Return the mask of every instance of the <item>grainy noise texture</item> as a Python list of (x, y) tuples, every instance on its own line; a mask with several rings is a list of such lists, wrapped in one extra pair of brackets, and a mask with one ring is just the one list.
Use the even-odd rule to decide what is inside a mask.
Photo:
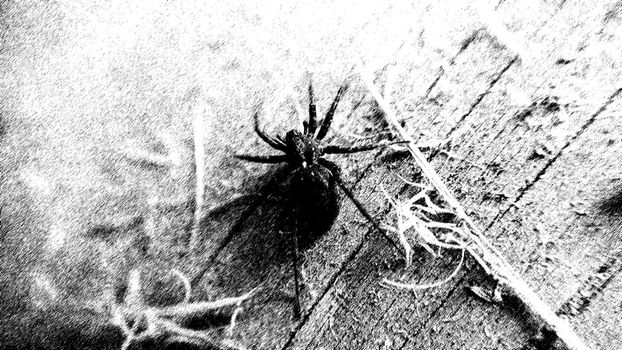
[[(487, 236), (535, 292), (556, 312), (563, 315), (592, 349), (622, 348), (621, 205), (622, 109), (622, 3), (618, 1), (412, 1), (143, 1), (1, 1), (0, 7), (0, 349), (133, 349), (137, 348), (316, 349), (518, 349), (541, 344), (560, 346), (518, 309), (474, 298), (464, 287), (493, 283), (469, 257), (454, 279), (440, 287), (414, 294), (380, 285), (382, 279), (429, 284), (451, 275), (461, 254), (443, 249), (437, 257), (419, 246), (413, 250), (413, 265), (406, 268), (402, 254), (375, 230), (351, 202), (324, 191), (302, 202), (281, 199), (291, 193), (283, 168), (241, 161), (234, 154), (278, 154), (254, 134), (253, 115), (258, 112), (262, 129), (274, 136), (299, 129), (308, 112), (308, 84), (313, 81), (318, 117), (323, 117), (344, 80), (350, 85), (340, 102), (325, 144), (360, 145), (395, 138), (353, 66), (360, 59), (436, 170)], [(325, 157), (341, 169), (345, 184), (378, 222), (393, 227), (395, 217), (384, 193), (403, 198), (413, 195), (402, 179), (425, 182), (412, 160), (393, 147), (357, 154)], [(318, 233), (300, 247), (301, 317), (295, 317), (291, 238), (293, 207), (301, 203)]]

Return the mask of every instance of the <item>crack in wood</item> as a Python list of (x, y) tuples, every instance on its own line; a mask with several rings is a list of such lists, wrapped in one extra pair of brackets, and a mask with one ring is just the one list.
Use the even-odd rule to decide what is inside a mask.
[[(479, 34), (480, 30), (474, 32), (462, 42), (460, 47), (456, 54), (449, 61), (449, 65), (454, 65), (457, 58), (472, 44)], [(440, 72), (428, 88), (425, 95), (427, 98), (431, 92), (438, 83), (440, 79), (445, 73), (443, 66), (440, 67)]]
[(561, 316), (569, 316), (573, 317), (578, 315), (587, 309), (593, 300), (601, 294), (605, 288), (617, 273), (622, 271), (622, 249), (620, 249), (612, 256), (593, 273), (590, 276), (577, 290), (573, 295), (560, 306), (556, 313)]
[[(451, 65), (455, 64), (456, 58), (460, 55), (472, 44), (480, 31), (476, 31), (464, 40), (461, 45), (459, 49), (449, 62)], [(440, 72), (431, 84), (426, 91), (425, 97), (427, 98), (431, 92), (438, 83), (441, 78), (445, 73), (443, 66), (440, 67)]]
[[(456, 123), (449, 131), (445, 136), (446, 138), (450, 138), (452, 134), (456, 132), (460, 127), (464, 121), (475, 109), (490, 92), (506, 71), (518, 60), (518, 56), (514, 56), (508, 63), (491, 81), (487, 89), (483, 93), (479, 95), (475, 102), (471, 105), (469, 109)], [(430, 161), (435, 158), (441, 153), (440, 149), (434, 149), (430, 154), (429, 159)], [(503, 130), (498, 133), (500, 134)], [(462, 161), (466, 160), (466, 156), (464, 160)]]
[(571, 137), (553, 157), (549, 159), (542, 169), (536, 175), (534, 179), (527, 184), (521, 189), (519, 189), (519, 194), (509, 207), (508, 206), (501, 216), (505, 215), (511, 206), (516, 204), (524, 195), (528, 191), (533, 187), (536, 183), (556, 161), (565, 150), (594, 123), (599, 115), (606, 110), (608, 106), (612, 104), (615, 100), (622, 92), (622, 88), (615, 91), (595, 113), (583, 124), (576, 134)]
[(450, 64), (454, 64), (457, 57), (463, 53), (474, 41), (477, 38), (481, 31), (481, 29), (473, 32), (470, 36), (463, 40), (459, 49), (452, 59), (450, 60)]
[(431, 92), (437, 84), (442, 76), (443, 76), (445, 72), (442, 66), (440, 68), (440, 72), (435, 79), (431, 84), (426, 91), (425, 98), (428, 98)]
[(464, 121), (477, 107), (486, 96), (490, 93), (492, 89), (500, 79), (504, 75), (506, 71), (510, 69), (514, 63), (518, 60), (518, 56), (516, 54), (509, 62), (491, 81), (487, 89), (481, 94), (480, 94), (476, 100), (471, 106), (467, 112), (463, 115), (461, 117), (456, 123), (450, 130), (447, 135), (450, 135), (461, 126)]
[(588, 127), (595, 122), (600, 114), (605, 111), (608, 106), (612, 104), (615, 100), (622, 92), (622, 88), (615, 91), (605, 102), (590, 118), (587, 122), (583, 124), (580, 130), (571, 138), (567, 142), (554, 157), (552, 157), (538, 173), (534, 179), (518, 190), (519, 194), (504, 210), (496, 214), (483, 231), (484, 232), (488, 231), (496, 222), (507, 214), (511, 208), (515, 206), (522, 198), (536, 183), (543, 176), (550, 166), (554, 163), (567, 147), (569, 147), (575, 139), (585, 132)]
[[(462, 170), (460, 176), (454, 181), (457, 183), (462, 183), (464, 179), (468, 174), (470, 170), (479, 165), (479, 164), (473, 162), (469, 162), (468, 159), (472, 152), (463, 156), (465, 157), (459, 161), (454, 167), (458, 168), (463, 165), (466, 161), (468, 165), (466, 169)], [(485, 147), (480, 149), (480, 154), (485, 154), (493, 145), (494, 141), (500, 138), (501, 134), (503, 134), (507, 127), (512, 124), (508, 121), (501, 129), (491, 140)], [(503, 146), (499, 147), (495, 146), (498, 150), (494, 156), (486, 163), (494, 163), (501, 154), (505, 148), (511, 141), (507, 140)], [(514, 122), (512, 130), (507, 133), (509, 134), (513, 133), (519, 126)], [(439, 171), (444, 170), (442, 167)], [(470, 139), (465, 141), (468, 142)]]

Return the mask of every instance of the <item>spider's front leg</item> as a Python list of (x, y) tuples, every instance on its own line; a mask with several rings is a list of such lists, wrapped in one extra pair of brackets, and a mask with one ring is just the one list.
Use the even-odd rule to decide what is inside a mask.
[(322, 140), (326, 135), (330, 128), (335, 111), (342, 96), (348, 88), (348, 86), (345, 82), (339, 89), (334, 100), (333, 101), (324, 119), (322, 120), (320, 128), (316, 137), (318, 140)]
[(285, 143), (280, 140), (274, 138), (270, 136), (265, 133), (261, 129), (259, 125), (259, 112), (255, 112), (254, 117), (254, 127), (255, 131), (261, 139), (273, 148), (278, 150), (285, 151), (286, 148)]
[(394, 142), (386, 143), (382, 143), (367, 145), (362, 145), (350, 147), (333, 145), (329, 145), (322, 148), (322, 152), (325, 154), (344, 154), (355, 153), (372, 150), (393, 145), (397, 144), (401, 144), (408, 143), (408, 141), (396, 141)]
[(252, 155), (236, 154), (235, 157), (239, 159), (257, 163), (261, 163), (274, 164), (288, 161), (286, 155)]
[(316, 106), (314, 100), (314, 96), (312, 82), (310, 81), (308, 90), (309, 92), (309, 118), (308, 123), (306, 122), (303, 123), (305, 135), (313, 137), (316, 131), (317, 123), (317, 119)]

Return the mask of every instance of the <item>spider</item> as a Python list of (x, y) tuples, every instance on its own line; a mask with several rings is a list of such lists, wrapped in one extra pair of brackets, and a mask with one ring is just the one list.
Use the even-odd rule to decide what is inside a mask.
[(259, 112), (254, 113), (254, 130), (261, 139), (270, 146), (283, 153), (275, 155), (254, 155), (236, 154), (237, 158), (247, 161), (258, 163), (285, 163), (292, 181), (291, 194), (297, 201), (296, 228), (292, 235), (293, 261), (293, 270), (295, 286), (295, 298), (294, 313), (296, 317), (300, 316), (300, 304), (298, 274), (299, 237), (298, 230), (305, 224), (312, 226), (318, 222), (301, 222), (301, 217), (307, 216), (312, 219), (318, 217), (318, 211), (328, 212), (333, 211), (338, 212), (338, 198), (336, 194), (336, 184), (356, 206), (363, 216), (388, 238), (393, 245), (397, 246), (379, 226), (342, 180), (339, 167), (334, 163), (323, 157), (328, 154), (347, 154), (368, 151), (398, 143), (404, 143), (401, 141), (388, 143), (361, 145), (351, 147), (327, 144), (323, 141), (329, 130), (338, 104), (348, 87), (346, 83), (341, 85), (331, 105), (324, 118), (318, 122), (312, 82), (310, 81), (308, 91), (309, 97), (308, 120), (303, 122), (303, 132), (294, 129), (287, 132), (284, 137), (279, 136), (273, 137), (268, 135), (259, 127)]

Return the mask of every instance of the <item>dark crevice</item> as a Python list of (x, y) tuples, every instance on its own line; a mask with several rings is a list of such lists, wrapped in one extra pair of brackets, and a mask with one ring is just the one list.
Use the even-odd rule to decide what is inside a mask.
[[(481, 102), (490, 92), (506, 71), (517, 61), (518, 57), (516, 55), (491, 81), (487, 89), (483, 93), (479, 95), (475, 102), (473, 103), (469, 109), (456, 123), (448, 132), (445, 137), (449, 138), (454, 133), (455, 133), (462, 124), (466, 118), (470, 115)], [(429, 162), (441, 153), (440, 148), (432, 151), (428, 159)]]
[(447, 134), (450, 135), (461, 126), (465, 119), (470, 115), (486, 96), (490, 93), (492, 89), (500, 79), (504, 75), (506, 71), (510, 69), (514, 63), (518, 60), (518, 56), (514, 56), (509, 62), (497, 75), (497, 76), (492, 79), (487, 89), (483, 93), (479, 95), (475, 102), (473, 103), (469, 109), (455, 124)]
[(441, 66), (440, 71), (440, 72), (435, 79), (431, 84), (426, 91), (425, 97), (428, 98), (429, 95), (434, 88), (440, 80), (440, 79), (444, 74), (445, 73), (443, 68)]
[(450, 61), (450, 64), (454, 64), (456, 59), (473, 43), (478, 36), (480, 32), (480, 30), (478, 30), (473, 32), (470, 36), (463, 40), (460, 47), (458, 51)]
[(611, 256), (593, 273), (582, 284), (573, 295), (560, 306), (556, 313), (557, 315), (570, 316), (574, 317), (578, 315), (588, 308), (592, 300), (599, 296), (616, 274), (622, 270), (622, 249)]
[[(457, 57), (463, 53), (474, 41), (477, 37), (480, 31), (474, 31), (470, 36), (463, 40), (459, 49), (455, 55), (450, 59), (449, 63), (453, 65)], [(442, 66), (440, 68), (440, 72), (435, 79), (428, 88), (425, 95), (427, 98), (433, 89), (438, 83), (440, 79), (444, 74), (445, 72)]]
[[(510, 123), (505, 123), (503, 127), (491, 140), (485, 147), (480, 149), (478, 153), (483, 154), (490, 148), (491, 148), (495, 140), (500, 137)], [(461, 171), (459, 176), (455, 182), (458, 183), (463, 183), (464, 179), (472, 168), (478, 166), (479, 164), (473, 162), (469, 162), (467, 168)], [(497, 153), (493, 156), (491, 160), (488, 160), (486, 164), (494, 164), (496, 160), (504, 150), (507, 145), (510, 141), (506, 141), (506, 143), (501, 147), (497, 147), (498, 149)], [(459, 169), (460, 166), (467, 161), (471, 153), (465, 155), (454, 167)], [(515, 123), (511, 131), (506, 134), (512, 134), (518, 127)]]

